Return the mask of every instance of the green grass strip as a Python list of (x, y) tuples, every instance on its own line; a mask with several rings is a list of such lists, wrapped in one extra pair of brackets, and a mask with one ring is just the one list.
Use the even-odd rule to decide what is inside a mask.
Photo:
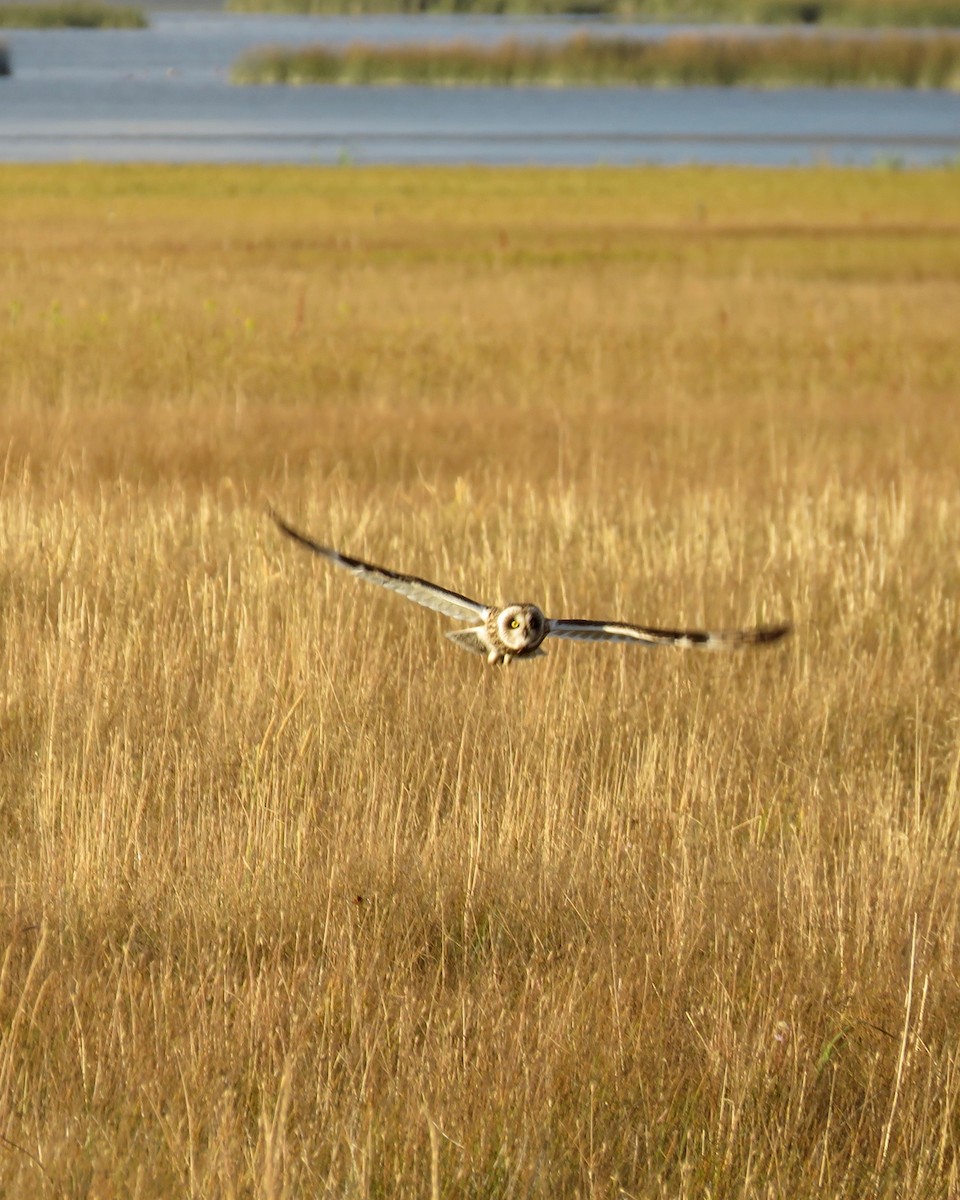
[(469, 44), (378, 46), (356, 43), (340, 51), (321, 46), (292, 49), (268, 47), (250, 52), (235, 63), (230, 77), (237, 84), (347, 84), (604, 86), (608, 85), (676, 86), (853, 86), (960, 89), (960, 34), (919, 37), (891, 34), (877, 37), (821, 38), (794, 35), (754, 38), (679, 35), (657, 42), (577, 36), (561, 43), (506, 41), (492, 47)]
[(23, 3), (0, 3), (0, 27), (41, 29), (70, 27), (90, 29), (105, 28), (140, 29), (147, 27), (148, 21), (144, 14), (136, 7), (118, 6), (91, 2), (85, 3), (45, 4)]

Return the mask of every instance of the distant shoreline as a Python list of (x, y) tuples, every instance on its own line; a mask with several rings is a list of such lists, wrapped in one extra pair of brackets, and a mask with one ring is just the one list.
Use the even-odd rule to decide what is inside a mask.
[(148, 27), (149, 21), (140, 8), (122, 4), (101, 3), (96, 0), (81, 0), (77, 3), (0, 3), (0, 27), (11, 29), (42, 29), (65, 28), (96, 29), (106, 28), (141, 29)]
[(467, 43), (380, 46), (358, 43), (337, 51), (324, 46), (288, 48), (267, 46), (244, 54), (233, 66), (230, 80), (238, 85), (309, 84), (455, 86), (750, 86), (755, 87), (850, 86), (960, 90), (960, 33), (921, 37), (897, 34), (876, 37), (814, 38), (789, 34), (771, 37), (723, 37), (681, 34), (656, 42), (619, 38), (599, 38), (583, 34), (559, 43), (506, 41), (492, 47)]
[(859, 28), (960, 28), (960, 0), (226, 0), (226, 10), (238, 12), (266, 12), (311, 15), (420, 14), (546, 16), (590, 16), (671, 24), (697, 24), (720, 23), (758, 25), (781, 24), (823, 25)]

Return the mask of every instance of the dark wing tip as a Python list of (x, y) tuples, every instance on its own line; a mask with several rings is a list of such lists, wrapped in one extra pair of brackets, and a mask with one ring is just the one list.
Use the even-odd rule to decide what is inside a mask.
[(271, 505), (267, 504), (266, 509), (267, 514), (277, 526), (281, 532), (317, 554), (327, 557), (335, 557), (336, 553), (329, 548), (321, 545), (289, 524)]
[(280, 530), (290, 536), (296, 536), (297, 531), (293, 529), (272, 505), (267, 502), (265, 509), (267, 515), (277, 526)]
[(789, 623), (769, 626), (760, 626), (749, 632), (746, 640), (753, 644), (769, 644), (780, 640), (789, 634), (792, 628)]

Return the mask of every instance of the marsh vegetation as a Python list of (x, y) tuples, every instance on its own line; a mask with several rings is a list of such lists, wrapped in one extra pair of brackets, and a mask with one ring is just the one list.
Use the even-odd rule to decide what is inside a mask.
[(142, 10), (135, 7), (103, 3), (93, 0), (59, 3), (26, 3), (3, 0), (0, 4), (0, 27), (44, 29), (51, 28), (120, 28), (137, 29), (146, 28), (148, 21)]
[(227, 0), (227, 7), (236, 11), (268, 11), (325, 14), (337, 13), (430, 12), (529, 15), (591, 15), (657, 22), (710, 22), (768, 24), (819, 24), (860, 27), (960, 27), (960, 0)]
[(471, 43), (388, 45), (356, 43), (340, 49), (319, 45), (293, 48), (267, 47), (247, 52), (234, 66), (230, 77), (237, 84), (375, 84), (531, 86), (837, 86), (960, 88), (960, 34), (867, 36), (837, 38), (677, 35), (658, 42), (577, 34), (564, 42), (528, 42), (510, 39), (493, 46)]
[[(960, 454), (960, 189), (956, 171), (499, 171), (76, 168), (0, 171), (6, 235), (0, 380), (0, 852), (5, 895), (0, 920), (0, 1189), (8, 1195), (267, 1196), (949, 1196), (960, 1186), (960, 730), (960, 505), (955, 476)], [(767, 653), (723, 657), (559, 644), (545, 658), (497, 672), (445, 642), (442, 619), (300, 555), (264, 517), (267, 500), (334, 544), (483, 595), (533, 599), (555, 613), (727, 625), (792, 618), (793, 641)]]

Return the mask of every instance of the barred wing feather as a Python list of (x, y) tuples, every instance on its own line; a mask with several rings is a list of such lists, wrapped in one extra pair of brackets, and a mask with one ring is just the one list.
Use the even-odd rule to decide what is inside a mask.
[(487, 607), (474, 600), (416, 576), (401, 574), (362, 560), (348, 556), (316, 542), (291, 526), (271, 508), (269, 514), (281, 531), (316, 554), (351, 572), (355, 577), (388, 589), (420, 605), (457, 620), (472, 621), (485, 619)]
[(775, 642), (785, 636), (789, 630), (789, 625), (763, 626), (751, 629), (720, 631), (672, 630), (615, 622), (601, 622), (577, 619), (549, 620), (547, 636), (586, 641), (641, 644), (651, 646), (671, 645), (676, 647), (724, 650)]

